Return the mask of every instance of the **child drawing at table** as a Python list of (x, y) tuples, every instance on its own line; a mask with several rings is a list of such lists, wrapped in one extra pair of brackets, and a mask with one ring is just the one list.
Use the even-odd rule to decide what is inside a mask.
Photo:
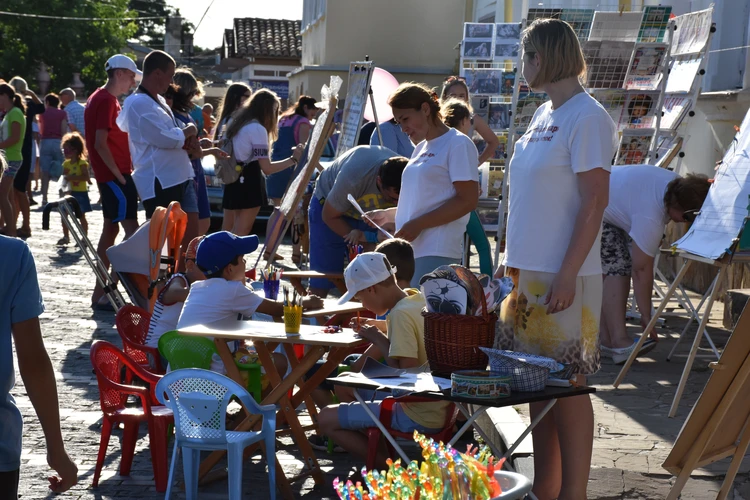
[[(245, 255), (254, 252), (258, 246), (258, 237), (254, 235), (239, 237), (225, 230), (205, 236), (198, 246), (196, 253), (196, 264), (205, 276), (206, 280), (193, 283), (188, 293), (177, 324), (178, 329), (230, 319), (241, 319), (241, 316), (251, 316), (257, 312), (279, 318), (283, 316), (283, 303), (263, 298), (245, 286), (246, 259)], [(323, 306), (322, 298), (307, 295), (302, 301), (303, 309), (317, 309)], [(287, 361), (282, 354), (273, 353), (274, 363), (280, 374), (286, 373)], [(219, 373), (226, 372), (219, 356), (215, 354), (210, 369)]]
[[(340, 299), (340, 303), (347, 302), (356, 296), (365, 308), (379, 315), (389, 312), (386, 321), (388, 335), (372, 325), (357, 325), (358, 334), (373, 344), (364, 355), (368, 355), (375, 349), (382, 355), (389, 366), (400, 368), (414, 368), (428, 363), (424, 345), (424, 322), (420, 312), (425, 304), (422, 294), (415, 289), (403, 289), (396, 283), (396, 271), (382, 253), (368, 252), (358, 255), (345, 270), (347, 293)], [(319, 414), (319, 426), (322, 434), (328, 436), (347, 451), (361, 458), (366, 457), (368, 450), (368, 439), (364, 431), (375, 425), (358, 402), (326, 406)], [(443, 427), (449, 402), (438, 401), (433, 403), (414, 403), (394, 404), (391, 428), (404, 432), (418, 431), (424, 433), (435, 433)], [(374, 414), (379, 416), (381, 401), (367, 403)], [(377, 466), (385, 465), (386, 455), (380, 451), (377, 458)]]

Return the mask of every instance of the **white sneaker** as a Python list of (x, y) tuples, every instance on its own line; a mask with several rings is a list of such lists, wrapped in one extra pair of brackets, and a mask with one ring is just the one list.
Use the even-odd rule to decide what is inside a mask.
[(600, 345), (600, 353), (601, 357), (605, 357), (612, 358), (613, 355), (612, 348), (602, 345)]
[[(625, 363), (635, 348), (638, 341), (635, 341), (632, 345), (624, 348), (611, 348), (613, 363), (620, 365)], [(657, 344), (653, 339), (647, 339), (643, 344), (637, 355), (640, 356), (649, 352), (655, 348)]]

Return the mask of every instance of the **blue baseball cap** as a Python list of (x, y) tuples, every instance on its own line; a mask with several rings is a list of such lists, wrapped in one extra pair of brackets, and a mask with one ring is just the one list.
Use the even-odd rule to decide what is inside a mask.
[(203, 270), (205, 275), (209, 277), (214, 276), (224, 268), (237, 256), (251, 253), (256, 250), (259, 245), (259, 240), (256, 235), (252, 235), (241, 237), (227, 231), (221, 231), (209, 235), (204, 238), (199, 245), (196, 254), (196, 264)]

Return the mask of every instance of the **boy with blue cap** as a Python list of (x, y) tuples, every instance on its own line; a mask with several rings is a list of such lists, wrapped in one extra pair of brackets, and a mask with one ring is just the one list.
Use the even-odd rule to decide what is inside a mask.
[[(256, 250), (259, 244), (258, 236), (253, 235), (240, 237), (227, 231), (222, 231), (206, 236), (198, 246), (196, 254), (196, 264), (206, 277), (206, 280), (194, 283), (191, 287), (177, 324), (178, 329), (235, 318), (239, 315), (250, 316), (257, 312), (276, 317), (283, 317), (283, 303), (264, 298), (245, 286), (246, 255)], [(303, 309), (320, 309), (324, 303), (321, 298), (314, 296), (308, 296), (302, 299)], [(216, 355), (211, 369), (220, 372), (224, 371), (220, 361)]]

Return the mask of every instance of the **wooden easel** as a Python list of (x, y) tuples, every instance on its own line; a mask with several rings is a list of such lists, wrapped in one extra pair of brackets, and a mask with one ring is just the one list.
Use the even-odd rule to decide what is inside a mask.
[[(712, 307), (724, 280), (726, 277), (728, 268), (731, 263), (750, 263), (750, 254), (746, 253), (728, 254), (718, 260), (707, 259), (687, 252), (679, 251), (675, 255), (685, 259), (683, 264), (648, 325), (646, 327), (633, 351), (619, 373), (613, 385), (616, 389), (623, 380), (629, 369), (635, 360), (641, 347), (655, 326), (659, 318), (682, 281), (686, 273), (691, 266), (693, 262), (702, 262), (718, 267), (718, 275), (714, 281), (704, 307), (700, 322), (683, 370), (669, 413), (669, 417), (674, 417), (687, 382), (699, 346), (707, 325)], [(700, 304), (696, 311), (697, 315), (700, 316)]]
[(319, 116), (308, 141), (308, 159), (304, 167), (296, 176), (286, 191), (279, 208), (275, 208), (268, 222), (269, 228), (263, 250), (259, 254), (255, 265), (256, 269), (261, 257), (267, 254), (266, 266), (271, 265), (281, 242), (291, 224), (298, 207), (327, 142), (333, 130), (333, 116), (339, 100), (333, 95), (329, 100), (327, 113)]
[(750, 400), (747, 396), (750, 389), (750, 312), (746, 306), (719, 360), (709, 365), (714, 371), (679, 434), (672, 450), (662, 466), (677, 478), (666, 500), (677, 500), (693, 470), (730, 456), (732, 459), (717, 499), (722, 500), (726, 498), (733, 484), (734, 479), (750, 443)]

